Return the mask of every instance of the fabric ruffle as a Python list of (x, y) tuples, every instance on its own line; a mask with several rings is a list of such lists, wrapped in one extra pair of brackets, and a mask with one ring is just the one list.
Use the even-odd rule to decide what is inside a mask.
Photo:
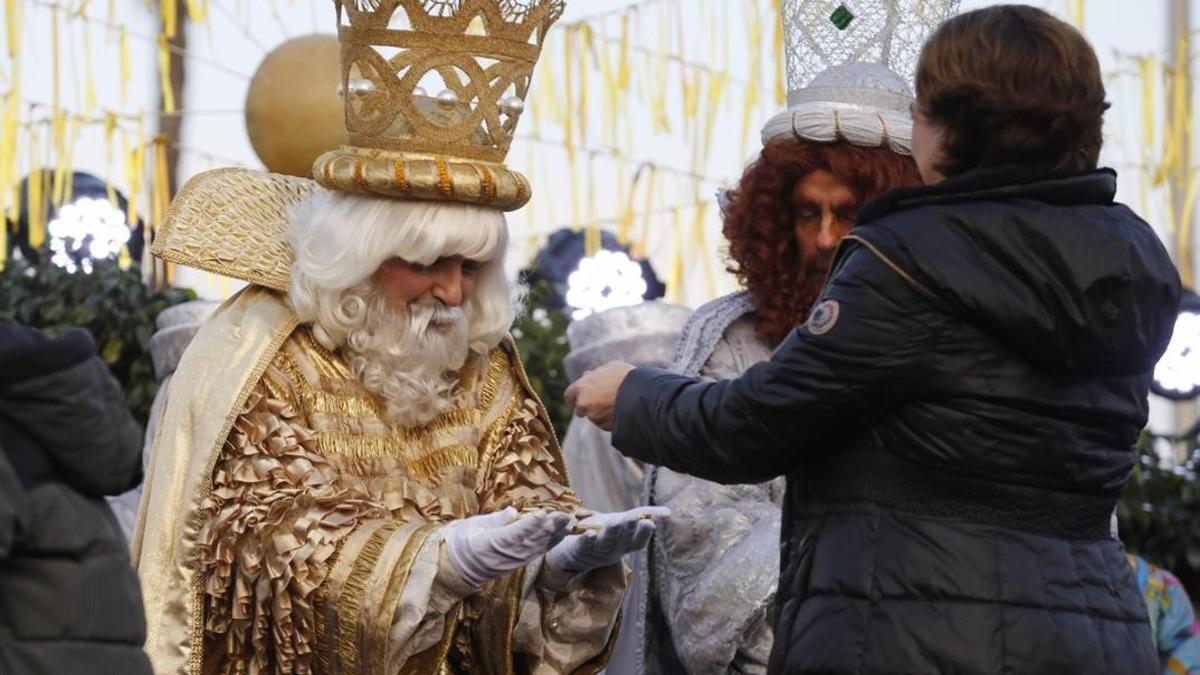
[(538, 403), (530, 397), (523, 397), (514, 409), (499, 440), (499, 451), (489, 470), (482, 496), (484, 512), (490, 512), (511, 505), (523, 510), (540, 508), (572, 512), (581, 507), (576, 495), (566, 485), (566, 476), (560, 475), (550, 450), (553, 434), (540, 416)]
[(271, 673), (312, 673), (316, 642), (313, 599), (316, 589), (324, 582), (340, 542), (362, 521), (388, 516), (386, 510), (356, 491), (342, 487), (330, 465), (313, 448), (313, 435), (287, 403), (269, 397), (261, 384), (238, 416), (213, 473), (213, 490), (202, 506), (207, 521), (197, 545), (206, 580), (206, 635), (237, 671), (252, 675)]
[[(474, 490), (476, 471), (473, 467), (452, 467), (436, 478), (433, 484), (404, 478), (403, 462), (374, 460), (366, 477), (367, 469), (360, 473), (352, 471), (340, 473), (341, 478), (347, 486), (371, 497), (371, 499), (386, 508), (392, 518), (407, 521), (418, 519), (434, 522), (444, 522), (466, 517), (480, 513), (478, 496)], [(381, 464), (391, 470), (384, 475), (378, 475)]]

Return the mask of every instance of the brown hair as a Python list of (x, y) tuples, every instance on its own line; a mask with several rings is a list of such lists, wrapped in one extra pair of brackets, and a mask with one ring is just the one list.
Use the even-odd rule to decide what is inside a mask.
[(1105, 90), (1096, 55), (1084, 37), (1075, 28), (1039, 9), (1018, 5), (1000, 5), (965, 13), (946, 21), (923, 47), (916, 76), (916, 95), (918, 110), (943, 129), (944, 137), (944, 162), (936, 168), (948, 177), (973, 168), (1012, 163), (1037, 165), (1055, 174), (1072, 174), (1096, 169), (1102, 141), (1102, 118), (1106, 109)]
[(728, 242), (729, 272), (734, 273), (749, 293), (758, 317), (757, 334), (765, 340), (775, 344), (804, 321), (825, 280), (825, 270), (801, 262), (794, 232), (794, 216), (790, 198), (795, 185), (813, 170), (824, 169), (842, 181), (855, 193), (860, 205), (889, 189), (920, 184), (920, 179), (912, 158), (894, 153), (886, 147), (864, 148), (844, 142), (830, 143), (800, 142), (766, 145), (758, 159), (746, 168), (725, 215), (723, 233)]

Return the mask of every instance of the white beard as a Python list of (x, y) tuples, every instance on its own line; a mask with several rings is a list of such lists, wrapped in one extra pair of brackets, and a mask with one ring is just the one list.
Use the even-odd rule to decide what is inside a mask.
[(458, 374), (469, 358), (468, 321), (462, 309), (437, 302), (414, 303), (401, 313), (391, 309), (377, 293), (355, 289), (348, 292), (341, 302), (349, 315), (357, 314), (355, 325), (346, 327), (346, 343), (343, 347), (352, 371), (366, 389), (385, 403), (387, 422), (406, 428), (421, 428), (455, 405), (459, 392)]

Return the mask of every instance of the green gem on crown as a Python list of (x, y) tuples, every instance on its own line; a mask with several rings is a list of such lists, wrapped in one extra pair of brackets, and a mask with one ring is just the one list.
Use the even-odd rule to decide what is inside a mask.
[(843, 3), (834, 10), (830, 17), (830, 21), (840, 30), (845, 30), (855, 18), (852, 12)]

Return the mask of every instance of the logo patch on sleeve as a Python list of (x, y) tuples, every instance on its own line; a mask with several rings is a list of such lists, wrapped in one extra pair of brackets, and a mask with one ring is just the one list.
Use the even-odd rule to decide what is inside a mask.
[(807, 327), (810, 333), (814, 335), (822, 335), (827, 333), (832, 330), (835, 326), (839, 317), (840, 309), (839, 303), (836, 300), (830, 299), (819, 304), (812, 312), (807, 323)]

